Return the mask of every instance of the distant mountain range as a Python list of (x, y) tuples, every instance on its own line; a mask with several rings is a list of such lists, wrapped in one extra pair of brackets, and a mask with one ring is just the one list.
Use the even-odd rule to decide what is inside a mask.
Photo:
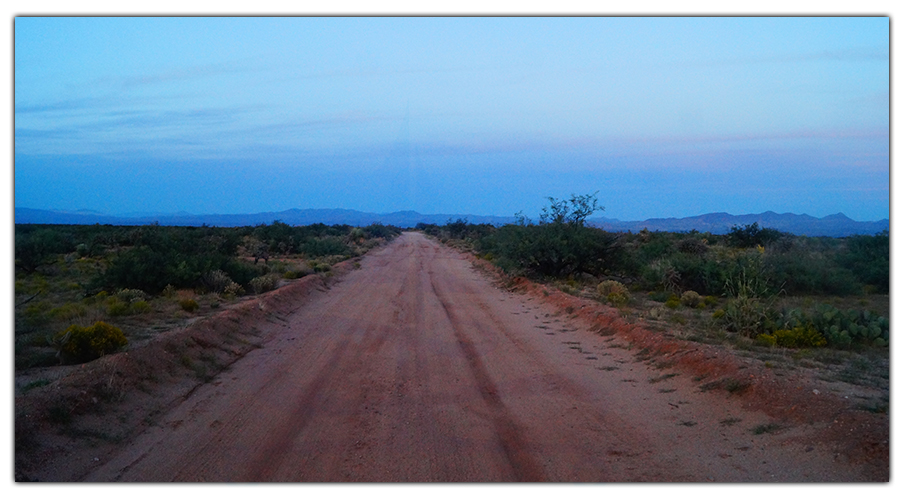
[[(307, 225), (316, 223), (364, 226), (378, 222), (388, 225), (409, 228), (419, 223), (439, 224), (462, 219), (474, 224), (488, 224), (501, 225), (516, 222), (514, 217), (488, 216), (461, 214), (422, 214), (412, 211), (407, 211), (379, 214), (341, 209), (292, 209), (284, 211), (249, 214), (216, 214), (196, 215), (184, 213), (147, 215), (112, 216), (90, 211), (59, 211), (15, 208), (15, 224), (63, 224), (86, 225), (99, 224), (122, 225), (143, 225), (155, 223), (170, 226), (199, 226), (204, 225), (224, 227), (251, 226), (271, 223), (277, 220), (292, 225)], [(636, 232), (645, 228), (651, 231), (688, 232), (693, 230), (715, 234), (726, 234), (734, 227), (756, 223), (760, 226), (798, 235), (839, 237), (860, 234), (875, 234), (889, 229), (889, 219), (867, 222), (854, 221), (841, 213), (819, 218), (807, 215), (779, 214), (770, 211), (761, 214), (735, 215), (716, 213), (684, 218), (649, 219), (642, 221), (622, 221), (606, 218), (589, 219), (588, 224), (614, 232)]]
[(873, 235), (890, 228), (889, 218), (878, 221), (862, 222), (853, 220), (841, 213), (818, 218), (803, 214), (799, 215), (790, 213), (780, 214), (768, 211), (760, 214), (734, 215), (723, 213), (714, 213), (684, 218), (650, 219), (638, 222), (630, 222), (604, 218), (591, 219), (587, 222), (612, 232), (639, 231), (645, 228), (651, 231), (680, 232), (688, 232), (693, 230), (715, 234), (726, 234), (735, 226), (743, 226), (756, 223), (762, 228), (769, 228), (797, 235), (841, 237), (859, 234)]

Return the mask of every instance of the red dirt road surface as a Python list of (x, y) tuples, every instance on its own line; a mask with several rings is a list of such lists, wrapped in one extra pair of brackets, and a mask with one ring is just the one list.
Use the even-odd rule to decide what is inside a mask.
[(810, 441), (814, 426), (797, 425), (758, 434), (750, 431), (773, 420), (761, 411), (744, 408), (733, 394), (700, 391), (689, 375), (649, 367), (618, 343), (589, 330), (589, 326), (532, 296), (498, 289), (463, 256), (416, 233), (404, 233), (399, 239), (363, 258), (360, 269), (348, 273), (327, 291), (311, 295), (272, 329), (264, 343), (156, 419), (156, 424), (124, 444), (81, 479), (87, 481), (220, 481), (403, 482), (564, 481), (568, 482), (687, 481), (858, 481), (887, 480), (841, 455), (828, 446)]

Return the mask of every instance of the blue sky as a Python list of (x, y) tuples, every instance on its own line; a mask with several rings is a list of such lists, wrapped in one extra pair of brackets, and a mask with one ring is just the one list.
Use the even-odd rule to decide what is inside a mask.
[(14, 19), (15, 206), (32, 208), (98, 211), (113, 214), (174, 212), (243, 213), (305, 208), (346, 208), (374, 212), (462, 213), (488, 215), (538, 214), (547, 197), (597, 192), (606, 216), (623, 220), (700, 215), (707, 212), (757, 213), (769, 210), (823, 216), (840, 212), (860, 221), (889, 218), (889, 17), (803, 18), (19, 18)]

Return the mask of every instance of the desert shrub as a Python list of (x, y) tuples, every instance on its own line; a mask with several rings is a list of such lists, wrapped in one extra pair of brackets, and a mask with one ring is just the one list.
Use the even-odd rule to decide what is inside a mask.
[(664, 314), (664, 309), (663, 309), (659, 307), (652, 307), (649, 311), (647, 316), (651, 319), (657, 320), (662, 318)]
[(543, 277), (561, 277), (586, 273), (595, 275), (614, 267), (618, 253), (614, 236), (600, 229), (585, 226), (585, 218), (599, 208), (594, 195), (573, 196), (568, 200), (557, 200), (549, 197), (550, 206), (543, 209), (540, 224), (535, 224), (520, 215), (518, 224), (508, 224), (496, 230), (485, 230), (485, 234), (474, 247), (482, 254), (490, 253), (496, 256), (496, 264), (508, 272), (520, 272)]
[(313, 274), (315, 271), (306, 263), (304, 262), (296, 265), (287, 271), (285, 273), (284, 277), (287, 279), (294, 279), (301, 278), (308, 275)]
[(329, 264), (316, 261), (309, 261), (308, 264), (313, 273), (322, 273), (327, 272), (332, 270), (332, 268)]
[(277, 287), (278, 276), (274, 274), (268, 274), (266, 275), (257, 277), (250, 281), (249, 285), (255, 294), (260, 294), (268, 291), (273, 290)]
[(199, 304), (193, 299), (181, 299), (178, 303), (183, 310), (187, 312), (194, 312), (199, 308)]
[(778, 346), (789, 348), (821, 347), (827, 344), (825, 336), (820, 332), (810, 325), (805, 327), (798, 327), (788, 330), (784, 329), (775, 331), (772, 335), (775, 339)]
[(138, 301), (144, 301), (149, 297), (146, 293), (140, 290), (136, 289), (123, 289), (116, 293), (116, 297), (120, 300), (127, 303), (132, 303)]
[(688, 307), (692, 308), (696, 308), (702, 303), (703, 299), (698, 293), (691, 290), (688, 290), (683, 293), (680, 299), (681, 304)]
[(616, 307), (622, 307), (626, 305), (630, 300), (630, 296), (627, 291), (623, 292), (613, 292), (609, 293), (606, 297), (607, 301), (612, 305)]
[(754, 298), (767, 298), (779, 294), (780, 288), (771, 285), (771, 279), (761, 253), (751, 251), (751, 252), (740, 255), (728, 264), (726, 269), (723, 273), (723, 287), (724, 295), (735, 297), (744, 296)]
[(170, 284), (179, 289), (192, 288), (203, 285), (202, 277), (215, 270), (222, 270), (235, 281), (244, 284), (260, 273), (236, 258), (237, 239), (238, 233), (207, 233), (211, 228), (162, 228), (151, 226), (144, 226), (139, 229), (142, 233), (134, 238), (136, 242), (135, 246), (118, 254), (110, 263), (105, 272), (92, 281), (91, 288), (108, 290), (126, 288), (135, 288), (157, 295)]
[(794, 295), (837, 295), (841, 296), (862, 294), (862, 285), (852, 271), (841, 266), (827, 255), (820, 253), (813, 253), (805, 251), (789, 251), (787, 252), (767, 254), (765, 258), (766, 266), (773, 281), (781, 284), (786, 293)]
[(844, 251), (837, 254), (835, 258), (836, 262), (853, 273), (859, 282), (873, 287), (876, 293), (889, 293), (890, 269), (890, 245), (888, 232), (885, 231), (874, 236), (860, 235), (848, 238), (846, 242), (846, 247)]
[(670, 290), (694, 290), (705, 295), (720, 294), (724, 291), (724, 277), (730, 263), (726, 261), (718, 261), (704, 254), (684, 253), (678, 252), (667, 259), (668, 268), (663, 278), (663, 285)]
[(64, 331), (54, 336), (53, 341), (58, 348), (61, 362), (66, 363), (83, 363), (114, 352), (127, 345), (127, 340), (121, 329), (98, 320), (92, 327), (83, 327), (76, 325), (72, 325)]
[(673, 294), (666, 300), (665, 305), (667, 308), (674, 309), (678, 308), (681, 304), (680, 298), (676, 295)]
[(235, 259), (231, 259), (223, 263), (221, 269), (236, 283), (246, 287), (252, 279), (260, 275), (261, 273), (259, 269), (248, 263)]
[(363, 228), (367, 239), (374, 238), (383, 238), (388, 240), (400, 234), (400, 229), (393, 226), (386, 226), (377, 222)]
[(54, 319), (68, 321), (76, 318), (86, 316), (86, 309), (83, 304), (73, 303), (66, 303), (58, 307), (51, 309), (48, 314)]
[(679, 252), (688, 254), (703, 255), (708, 251), (708, 246), (706, 241), (693, 237), (689, 237), (680, 241), (676, 246)]
[(150, 312), (152, 309), (150, 305), (147, 301), (143, 300), (138, 300), (130, 304), (131, 309), (134, 314), (142, 314)]
[(94, 283), (95, 287), (110, 289), (121, 288), (135, 288), (149, 291), (151, 293), (159, 293), (168, 283), (182, 284), (182, 280), (173, 280), (168, 270), (172, 265), (167, 256), (148, 247), (137, 247), (121, 253), (113, 259), (105, 273), (97, 277)]
[(783, 233), (771, 228), (760, 228), (758, 223), (754, 222), (753, 224), (742, 226), (733, 226), (730, 231), (726, 236), (726, 240), (730, 246), (742, 248), (764, 247), (770, 243), (776, 241), (782, 237)]
[(482, 240), (478, 249), (484, 253), (491, 253), (497, 257), (496, 263), (507, 271), (516, 269), (538, 276), (559, 277), (584, 273), (597, 274), (610, 267), (614, 260), (613, 236), (602, 230), (588, 227), (554, 223), (547, 223), (538, 225), (510, 225), (504, 226)]
[(81, 244), (76, 245), (76, 253), (77, 253), (79, 257), (85, 257), (89, 255), (90, 253), (90, 249), (88, 245), (84, 243), (79, 243)]
[(775, 347), (777, 344), (777, 338), (774, 336), (776, 335), (763, 333), (758, 335), (755, 339), (756, 344), (768, 347)]
[(364, 239), (365, 239), (365, 232), (362, 228), (356, 227), (351, 230), (347, 236), (348, 241), (357, 243)]
[(49, 313), (52, 309), (51, 303), (44, 301), (28, 304), (25, 308), (22, 315), (26, 325), (34, 327), (42, 325), (48, 322), (50, 319)]
[(607, 280), (602, 282), (597, 286), (598, 292), (601, 296), (605, 296), (611, 293), (618, 293), (628, 295), (628, 289), (622, 283), (612, 280)]
[(619, 282), (612, 280), (607, 280), (600, 283), (597, 287), (598, 292), (600, 296), (605, 298), (608, 303), (616, 307), (621, 307), (627, 304), (631, 299), (631, 295), (626, 286)]
[(658, 259), (653, 261), (641, 269), (641, 277), (649, 288), (661, 288), (665, 291), (666, 297), (681, 288), (681, 275), (668, 258), (663, 259)]
[(332, 255), (347, 255), (351, 253), (350, 249), (346, 244), (342, 238), (331, 236), (326, 236), (319, 238), (313, 238), (306, 241), (301, 248), (302, 252), (309, 257), (318, 257)]
[(738, 333), (745, 336), (754, 337), (766, 331), (774, 314), (771, 309), (771, 304), (759, 298), (746, 295), (739, 295), (728, 301), (723, 309), (723, 313), (718, 318), (724, 325), (726, 330)]
[(457, 239), (461, 239), (465, 237), (467, 233), (468, 225), (468, 221), (465, 219), (458, 219), (454, 222), (449, 221), (445, 224), (444, 228), (447, 233), (447, 237)]
[(202, 278), (202, 283), (210, 292), (219, 293), (223, 292), (226, 287), (233, 282), (226, 272), (220, 269), (215, 269), (205, 273)]
[(223, 294), (231, 296), (241, 296), (245, 294), (245, 290), (242, 286), (235, 282), (233, 282), (224, 288)]
[(75, 247), (71, 235), (58, 228), (33, 225), (16, 225), (15, 230), (15, 267), (29, 273), (34, 272), (40, 266), (54, 261), (57, 255), (73, 251)]
[(123, 316), (131, 314), (132, 310), (130, 306), (130, 303), (121, 301), (116, 297), (114, 296), (107, 300), (107, 314), (112, 317)]

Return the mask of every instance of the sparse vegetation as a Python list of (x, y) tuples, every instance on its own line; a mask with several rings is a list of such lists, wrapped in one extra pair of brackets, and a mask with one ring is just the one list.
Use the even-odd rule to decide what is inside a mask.
[[(59, 364), (59, 348), (54, 342), (56, 335), (72, 326), (88, 328), (99, 321), (120, 329), (128, 340), (143, 340), (192, 316), (208, 314), (229, 301), (239, 300), (247, 292), (264, 293), (275, 288), (279, 279), (295, 279), (317, 272), (327, 273), (335, 263), (360, 255), (400, 233), (398, 228), (376, 224), (364, 227), (314, 225), (310, 226), (292, 226), (277, 221), (270, 225), (228, 228), (203, 227), (125, 226), (15, 225), (15, 361), (17, 370)], [(258, 251), (265, 246), (265, 256)]]
[[(887, 293), (889, 235), (837, 238), (797, 236), (752, 224), (733, 227), (728, 234), (642, 232), (613, 234), (585, 225), (586, 217), (600, 209), (595, 193), (562, 200), (550, 198), (537, 224), (520, 215), (518, 223), (499, 227), (468, 224), (461, 219), (443, 226), (423, 225), (419, 228), (452, 244), (455, 237), (466, 241), (461, 246), (496, 264), (511, 276), (526, 275), (533, 279), (552, 283), (561, 290), (574, 296), (593, 296), (606, 304), (641, 308), (637, 293), (646, 293), (650, 299), (664, 303), (668, 311), (651, 305), (643, 315), (654, 320), (671, 322), (680, 326), (694, 325), (705, 331), (725, 330), (725, 341), (733, 334), (757, 341), (757, 345), (789, 348), (822, 347), (849, 349), (865, 346), (884, 347), (889, 343), (886, 313), (861, 310), (825, 313), (827, 306), (815, 301), (801, 308), (807, 314), (802, 322), (795, 321), (798, 316), (781, 305), (788, 297), (815, 296), (861, 297), (866, 293)], [(689, 315), (674, 312), (682, 309), (693, 310)], [(587, 289), (596, 286), (594, 294)]]
[[(510, 287), (516, 276), (525, 276), (577, 297), (590, 298), (622, 309), (623, 319), (641, 318), (651, 328), (681, 339), (729, 348), (739, 356), (761, 360), (778, 377), (798, 368), (817, 370), (820, 380), (853, 384), (887, 391), (889, 378), (888, 233), (840, 238), (797, 236), (752, 224), (734, 228), (726, 235), (698, 232), (674, 233), (645, 231), (613, 234), (586, 225), (583, 219), (572, 218), (572, 207), (582, 207), (578, 214), (599, 210), (595, 194), (562, 201), (552, 198), (537, 224), (520, 215), (518, 223), (499, 227), (475, 225), (459, 220), (444, 225), (419, 225), (421, 230), (451, 246), (468, 251), (500, 268), (506, 274), (501, 279)], [(717, 389), (737, 395), (750, 385), (741, 378), (706, 381), (701, 390)]]
[(87, 362), (118, 350), (126, 345), (127, 341), (121, 329), (98, 320), (92, 327), (84, 327), (73, 325), (54, 336), (53, 342), (58, 348), (58, 355), (62, 363), (80, 363)]

